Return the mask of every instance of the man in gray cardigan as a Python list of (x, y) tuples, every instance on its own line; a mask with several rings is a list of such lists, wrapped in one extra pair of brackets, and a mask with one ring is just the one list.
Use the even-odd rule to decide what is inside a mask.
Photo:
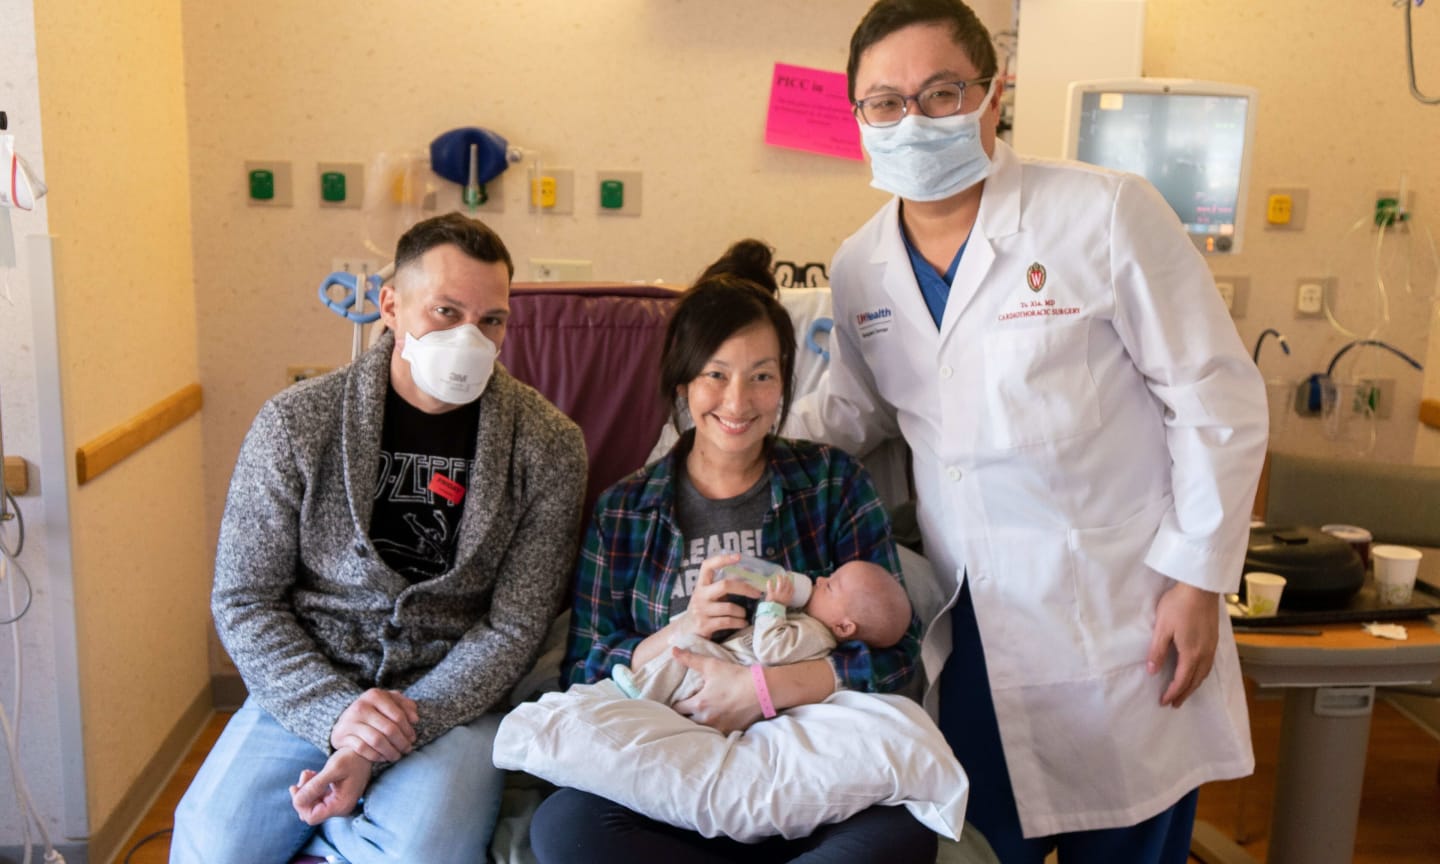
[(490, 759), (501, 700), (532, 664), (569, 583), (587, 470), (583, 439), (576, 424), (493, 362), (505, 335), (513, 264), (500, 238), (478, 221), (454, 213), (415, 225), (398, 243), (395, 281), (381, 290), (379, 309), (390, 332), (352, 365), (287, 389), (264, 405), (247, 435), (235, 469), (219, 538), (212, 606), (219, 633), (251, 696), (231, 720), (177, 809), (171, 862), (285, 862), (301, 850), (361, 864), (385, 861), (466, 862), (483, 861), (500, 804), (502, 776)]

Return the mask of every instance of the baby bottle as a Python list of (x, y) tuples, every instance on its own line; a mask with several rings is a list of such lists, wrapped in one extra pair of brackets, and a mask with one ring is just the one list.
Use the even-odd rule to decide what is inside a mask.
[[(791, 579), (794, 587), (794, 592), (787, 606), (794, 609), (803, 608), (810, 598), (813, 585), (809, 577), (801, 573), (786, 570), (778, 564), (749, 556), (742, 556), (740, 561), (720, 568), (717, 575), (720, 580), (733, 579), (743, 580), (763, 591), (769, 579), (774, 576), (781, 575)], [(743, 598), (748, 601), (747, 617), (751, 617), (754, 605), (758, 602), (750, 598)], [(738, 598), (733, 602), (741, 602)]]

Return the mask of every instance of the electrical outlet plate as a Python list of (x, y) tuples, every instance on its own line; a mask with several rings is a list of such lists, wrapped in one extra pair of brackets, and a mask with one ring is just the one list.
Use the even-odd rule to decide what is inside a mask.
[[(293, 207), (292, 174), (291, 163), (287, 161), (271, 161), (247, 160), (244, 164), (244, 188), (249, 206), (262, 207)], [(253, 173), (258, 171), (269, 172), (271, 179), (272, 195), (268, 199), (254, 197), (250, 194)]]
[[(642, 175), (640, 171), (601, 170), (597, 174), (596, 190), (598, 212), (607, 215), (640, 216), (643, 192)], [(607, 181), (615, 181), (621, 183), (622, 206), (618, 208), (603, 206), (603, 188)]]
[(376, 259), (364, 257), (351, 258), (345, 257), (334, 257), (332, 261), (331, 272), (347, 272), (361, 274), (367, 276), (378, 271), (380, 264)]
[(1245, 317), (1248, 304), (1249, 284), (1249, 276), (1239, 276), (1217, 275), (1215, 279), (1216, 286), (1225, 302), (1232, 319), (1239, 319)]
[[(317, 164), (316, 180), (317, 184), (317, 199), (321, 208), (360, 209), (364, 196), (364, 165), (359, 163), (322, 162)], [(325, 200), (326, 176), (330, 174), (338, 174), (343, 177), (344, 189), (344, 199), (337, 201)]]
[(292, 384), (322, 375), (333, 370), (334, 366), (319, 364), (299, 364), (286, 366), (286, 385)]
[(584, 281), (592, 279), (593, 264), (590, 260), (530, 258), (531, 280), (535, 282), (565, 282)]
[(1318, 318), (1323, 316), (1324, 304), (1334, 300), (1335, 279), (1331, 277), (1302, 277), (1297, 280), (1295, 318)]

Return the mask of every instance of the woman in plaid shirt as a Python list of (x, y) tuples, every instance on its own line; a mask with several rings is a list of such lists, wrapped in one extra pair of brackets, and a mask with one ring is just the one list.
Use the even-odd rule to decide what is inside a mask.
[[(879, 564), (901, 578), (887, 517), (868, 475), (854, 458), (828, 446), (776, 437), (791, 399), (796, 344), (793, 327), (770, 274), (770, 249), (749, 239), (732, 246), (679, 301), (667, 329), (661, 361), (661, 395), (674, 403), (673, 422), (684, 432), (670, 454), (611, 487), (600, 497), (580, 557), (565, 671), (569, 683), (592, 683), (607, 677), (618, 662), (637, 668), (667, 650), (702, 676), (705, 684), (675, 709), (723, 732), (743, 730), (764, 717), (764, 711), (820, 702), (839, 688), (884, 692), (901, 689), (915, 676), (920, 626), (914, 615), (904, 639), (891, 649), (873, 650), (858, 642), (842, 642), (828, 658), (764, 669), (758, 678), (745, 666), (670, 648), (670, 637), (687, 633), (711, 639), (746, 625), (746, 608), (735, 600), (760, 597), (760, 590), (738, 581), (715, 582), (715, 571), (748, 553), (818, 578), (857, 558)], [(935, 837), (901, 808), (873, 807), (804, 839), (742, 844), (660, 824), (597, 796), (565, 788), (545, 801), (532, 822), (531, 842), (541, 862), (792, 860), (849, 862), (935, 860)]]

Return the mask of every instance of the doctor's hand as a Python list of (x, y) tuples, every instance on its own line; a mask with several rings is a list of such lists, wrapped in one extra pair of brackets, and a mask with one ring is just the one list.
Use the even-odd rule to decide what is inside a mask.
[(355, 809), (371, 778), (371, 763), (350, 749), (341, 749), (334, 752), (319, 773), (308, 769), (301, 772), (298, 783), (289, 787), (293, 807), (301, 819), (309, 825), (318, 825), (329, 817), (346, 815)]
[(330, 736), (331, 746), (337, 750), (349, 748), (365, 759), (374, 762), (395, 762), (412, 750), (416, 739), (414, 725), (419, 719), (416, 703), (398, 691), (373, 688), (363, 693), (343, 711), (332, 728)]
[(702, 562), (696, 586), (691, 595), (685, 618), (688, 630), (694, 634), (709, 639), (718, 631), (739, 629), (748, 625), (743, 607), (727, 599), (727, 595), (736, 594), (759, 599), (764, 592), (743, 580), (728, 580), (716, 581), (716, 573), (720, 568), (738, 562), (741, 556), (737, 553), (723, 553), (706, 559)]
[(1161, 697), (1160, 704), (1177, 708), (1199, 687), (1211, 670), (1218, 641), (1219, 594), (1178, 582), (1162, 595), (1158, 603), (1155, 628), (1147, 655), (1147, 672), (1154, 676), (1162, 667), (1172, 645), (1177, 653), (1175, 676)]
[(701, 676), (703, 684), (693, 696), (674, 704), (676, 711), (698, 723), (711, 727), (725, 734), (746, 729), (763, 717), (749, 667), (708, 656), (698, 654), (672, 647), (672, 657)]

